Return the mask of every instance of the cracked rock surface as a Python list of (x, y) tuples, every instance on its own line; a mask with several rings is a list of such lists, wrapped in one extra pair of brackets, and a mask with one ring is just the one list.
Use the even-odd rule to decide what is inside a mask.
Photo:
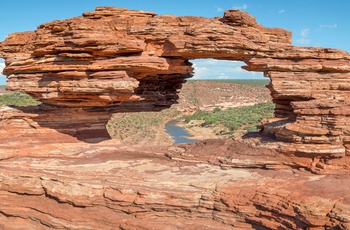
[[(283, 29), (267, 28), (257, 23), (255, 18), (241, 11), (229, 10), (221, 17), (211, 19), (199, 17), (180, 17), (133, 10), (99, 7), (94, 11), (85, 13), (80, 17), (43, 24), (35, 31), (13, 34), (0, 44), (0, 57), (5, 59), (6, 67), (3, 72), (8, 78), (7, 89), (26, 92), (43, 103), (37, 107), (0, 107), (0, 229), (196, 229), (350, 229), (350, 190), (349, 127), (350, 117), (349, 86), (350, 54), (340, 50), (312, 47), (296, 47), (291, 44), (291, 33)], [(114, 112), (159, 111), (177, 102), (179, 89), (193, 70), (189, 61), (197, 58), (210, 58), (245, 61), (244, 69), (263, 72), (271, 81), (268, 87), (276, 107), (275, 117), (262, 120), (264, 136), (244, 137), (243, 142), (228, 140), (207, 140), (194, 144), (175, 145), (167, 147), (123, 146), (112, 142), (104, 126)]]
[(107, 141), (100, 144), (69, 144), (70, 154), (66, 151), (69, 146), (61, 145), (55, 149), (64, 153), (53, 156), (43, 149), (29, 150), (27, 155), (14, 156), (0, 160), (0, 229), (45, 229), (304, 229), (308, 228), (319, 229), (330, 227), (348, 228), (350, 219), (350, 177), (345, 166), (326, 168), (331, 162), (315, 162), (309, 158), (288, 157), (270, 149), (254, 147), (231, 140), (207, 140), (196, 144), (187, 144), (158, 148), (117, 145)]

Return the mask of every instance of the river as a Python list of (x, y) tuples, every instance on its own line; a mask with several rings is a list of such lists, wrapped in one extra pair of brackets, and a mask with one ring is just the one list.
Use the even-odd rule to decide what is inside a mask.
[(176, 125), (178, 121), (177, 120), (174, 120), (167, 122), (165, 125), (166, 132), (174, 139), (174, 144), (187, 143), (191, 143), (198, 142), (198, 140), (197, 140), (190, 139), (186, 138), (192, 136), (184, 129), (183, 128)]

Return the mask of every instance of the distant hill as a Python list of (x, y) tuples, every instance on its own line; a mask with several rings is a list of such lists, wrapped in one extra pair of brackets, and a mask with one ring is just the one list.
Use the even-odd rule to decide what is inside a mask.
[(264, 86), (269, 84), (270, 80), (268, 79), (217, 79), (201, 80), (195, 79), (197, 80), (187, 80), (190, 81), (201, 81), (218, 82), (225, 83), (240, 84), (254, 86), (259, 86), (264, 87)]

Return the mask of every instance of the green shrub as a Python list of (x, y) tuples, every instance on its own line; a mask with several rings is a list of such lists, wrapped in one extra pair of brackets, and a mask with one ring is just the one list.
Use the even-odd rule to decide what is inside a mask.
[(15, 92), (13, 93), (9, 93), (1, 95), (0, 96), (0, 105), (4, 105), (23, 106), (21, 107), (30, 106), (34, 106), (39, 104), (41, 103), (37, 101), (30, 96), (24, 93), (19, 92)]
[(260, 103), (252, 106), (248, 106), (239, 108), (231, 108), (227, 110), (214, 109), (214, 112), (197, 111), (192, 115), (185, 117), (185, 122), (189, 122), (192, 120), (202, 120), (206, 121), (201, 126), (213, 126), (222, 125), (231, 131), (234, 131), (244, 126), (246, 130), (251, 131), (256, 130), (255, 126), (260, 124), (260, 119), (273, 116), (274, 108), (274, 104), (270, 102), (265, 103)]

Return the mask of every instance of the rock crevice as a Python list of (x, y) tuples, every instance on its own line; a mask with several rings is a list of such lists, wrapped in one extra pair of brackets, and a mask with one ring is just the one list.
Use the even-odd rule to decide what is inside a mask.
[[(208, 141), (195, 144), (187, 144), (159, 149), (143, 147), (128, 147), (107, 143), (86, 145), (73, 144), (56, 146), (66, 155), (55, 155), (44, 149), (28, 149), (24, 155), (0, 160), (0, 229), (23, 229), (23, 225), (29, 229), (116, 229), (162, 229), (166, 228), (181, 229), (263, 229), (348, 228), (350, 218), (348, 192), (349, 177), (341, 164), (316, 163), (308, 158), (289, 157), (270, 149), (253, 147), (230, 140)], [(303, 169), (316, 172), (311, 174)], [(212, 151), (218, 151), (213, 156)]]

